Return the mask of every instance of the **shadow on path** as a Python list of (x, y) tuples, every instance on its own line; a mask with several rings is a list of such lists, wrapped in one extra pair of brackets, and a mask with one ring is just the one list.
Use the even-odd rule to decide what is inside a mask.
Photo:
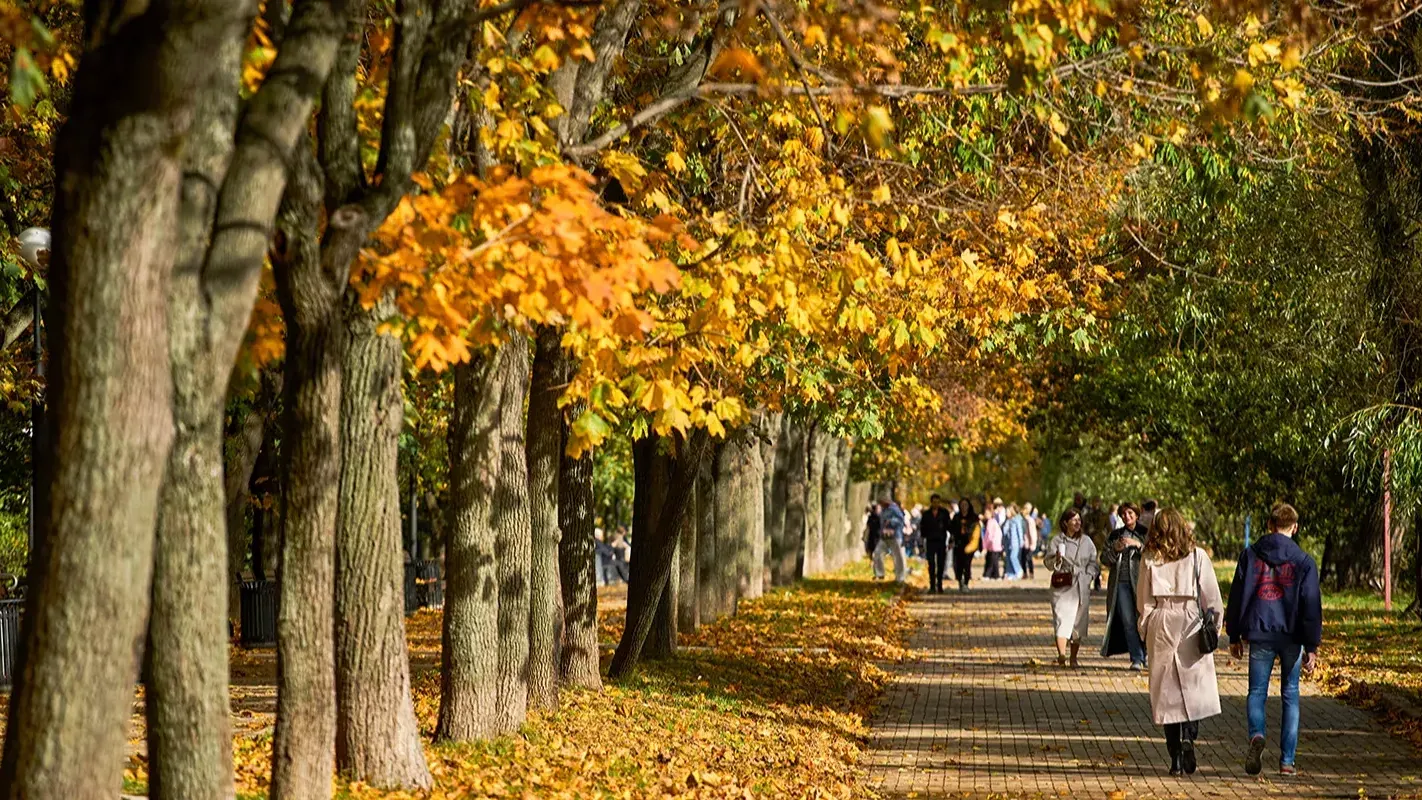
[(1263, 776), (1249, 777), (1244, 772), (1246, 664), (1217, 653), (1223, 713), (1201, 723), (1198, 772), (1191, 778), (1171, 778), (1161, 730), (1151, 723), (1146, 675), (1129, 672), (1124, 655), (1107, 661), (1097, 655), (1104, 627), (1105, 595), (1094, 594), (1091, 628), (1078, 671), (1056, 667), (1051, 635), (1051, 617), (1045, 573), (1040, 569), (1036, 581), (975, 583), (970, 594), (923, 595), (910, 609), (922, 626), (911, 642), (918, 658), (892, 668), (895, 676), (876, 713), (865, 763), (880, 790), (891, 797), (944, 798), (1106, 798), (1422, 797), (1422, 758), (1404, 741), (1391, 736), (1364, 712), (1344, 705), (1304, 685), (1298, 777), (1285, 779), (1276, 774), (1280, 704), (1276, 677), (1269, 705), (1269, 740)]

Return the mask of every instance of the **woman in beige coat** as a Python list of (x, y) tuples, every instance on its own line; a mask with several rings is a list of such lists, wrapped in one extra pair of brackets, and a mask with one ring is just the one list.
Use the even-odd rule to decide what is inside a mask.
[(1215, 572), (1207, 554), (1196, 545), (1192, 532), (1179, 511), (1169, 507), (1157, 513), (1149, 533), (1138, 588), (1139, 631), (1150, 655), (1149, 684), (1153, 722), (1164, 727), (1173, 775), (1194, 773), (1197, 767), (1194, 745), (1200, 720), (1220, 714), (1221, 707), (1213, 655), (1201, 652), (1199, 632), (1202, 626), (1201, 607), (1214, 610), (1216, 620), (1222, 619), (1223, 604)]
[(1096, 549), (1091, 537), (1083, 535), (1081, 516), (1075, 509), (1068, 509), (1060, 518), (1057, 535), (1049, 543), (1048, 554), (1044, 559), (1044, 567), (1055, 573), (1070, 575), (1069, 585), (1051, 588), (1051, 601), (1055, 639), (1059, 666), (1066, 666), (1068, 662), (1067, 652), (1070, 647), (1070, 666), (1074, 669), (1079, 667), (1078, 654), (1081, 643), (1089, 635), (1090, 589), (1092, 580), (1100, 571)]

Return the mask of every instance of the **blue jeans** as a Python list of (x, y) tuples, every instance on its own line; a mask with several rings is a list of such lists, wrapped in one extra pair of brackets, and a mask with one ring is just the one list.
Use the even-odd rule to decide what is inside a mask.
[(1283, 703), (1282, 726), (1280, 744), (1280, 765), (1294, 765), (1298, 739), (1300, 717), (1299, 710), (1299, 686), (1302, 663), (1303, 647), (1297, 644), (1251, 643), (1249, 650), (1249, 689), (1247, 703), (1248, 726), (1250, 738), (1263, 737), (1266, 731), (1266, 699), (1275, 661), (1279, 660), (1281, 667), (1281, 692)]
[(1116, 612), (1122, 628), (1130, 657), (1133, 664), (1146, 664), (1146, 651), (1139, 634), (1136, 598), (1128, 580), (1123, 577), (1118, 581), (1116, 603)]

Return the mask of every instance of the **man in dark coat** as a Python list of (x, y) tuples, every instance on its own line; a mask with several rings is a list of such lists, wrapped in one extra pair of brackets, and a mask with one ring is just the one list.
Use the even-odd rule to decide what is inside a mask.
[(924, 544), (930, 580), (930, 593), (942, 593), (943, 576), (947, 566), (947, 544), (951, 520), (949, 512), (942, 504), (942, 497), (936, 493), (931, 496), (929, 508), (921, 515), (920, 529)]
[(1142, 551), (1146, 538), (1146, 531), (1138, 525), (1138, 510), (1130, 503), (1124, 503), (1118, 510), (1123, 524), (1108, 537), (1100, 553), (1101, 565), (1110, 569), (1107, 597), (1108, 610), (1106, 632), (1101, 650), (1103, 657), (1129, 652), (1132, 670), (1141, 670), (1146, 664), (1146, 652), (1138, 631), (1137, 618), (1137, 589)]

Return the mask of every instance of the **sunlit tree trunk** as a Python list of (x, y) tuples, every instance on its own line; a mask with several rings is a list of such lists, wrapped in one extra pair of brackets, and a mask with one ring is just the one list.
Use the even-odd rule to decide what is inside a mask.
[(559, 575), (559, 497), (560, 453), (563, 431), (563, 415), (557, 404), (565, 380), (564, 357), (559, 329), (545, 326), (537, 333), (528, 408), (527, 463), (532, 540), (530, 590), (529, 643), (529, 706), (534, 709), (551, 710), (558, 706), (559, 645), (562, 638), (562, 599)]
[(516, 731), (525, 721), (528, 704), (529, 678), (530, 562), (532, 550), (528, 474), (525, 446), (525, 403), (528, 394), (530, 371), (528, 339), (516, 332), (509, 337), (507, 358), (501, 360), (499, 382), (501, 395), (497, 436), (500, 443), (500, 466), (494, 495), (491, 519), (495, 535), (496, 566), (499, 585), (498, 602), (498, 689), (495, 702), (496, 729), (501, 733)]
[(495, 702), (498, 686), (498, 582), (494, 532), (491, 522), (493, 495), (500, 464), (498, 429), (501, 392), (502, 361), (511, 356), (507, 344), (487, 359), (454, 367), (454, 408), (448, 426), (449, 498), (445, 560), (446, 588), (442, 643), (441, 699), (435, 739), (445, 741), (471, 741), (496, 733)]
[[(596, 689), (602, 687), (597, 632), (596, 564), (594, 528), (593, 465), (590, 453), (574, 459), (564, 451), (560, 451), (559, 522), (562, 533), (559, 552), (564, 614), (564, 635), (560, 661), (560, 678), (565, 685)], [(581, 412), (582, 404), (572, 404), (567, 418), (574, 418)], [(563, 448), (566, 448), (568, 428), (565, 420), (563, 428)]]
[(340, 426), (341, 465), (338, 538), (336, 554), (336, 768), (344, 775), (384, 789), (428, 788), (432, 781), (426, 765), (410, 691), (409, 660), (404, 628), (404, 570), (398, 477), (399, 438), (404, 418), (402, 343), (392, 335), (378, 333), (378, 326), (395, 312), (389, 296), (369, 310), (362, 308), (353, 292), (347, 292), (345, 315), (346, 344)]
[[(36, 456), (36, 534), (17, 680), (10, 699), (0, 789), (10, 799), (111, 797), (120, 784), (128, 720), (149, 611), (160, 488), (174, 435), (172, 378), (166, 313), (177, 250), (183, 151), (197, 98), (222, 64), (210, 55), (223, 49), (240, 14), (221, 2), (172, 2), (133, 15), (123, 3), (94, 1), (87, 8), (86, 48), (73, 87), (72, 111), (56, 143), (53, 221), (54, 247), (50, 262), (48, 427)], [(225, 606), (225, 581), (216, 590)]]

